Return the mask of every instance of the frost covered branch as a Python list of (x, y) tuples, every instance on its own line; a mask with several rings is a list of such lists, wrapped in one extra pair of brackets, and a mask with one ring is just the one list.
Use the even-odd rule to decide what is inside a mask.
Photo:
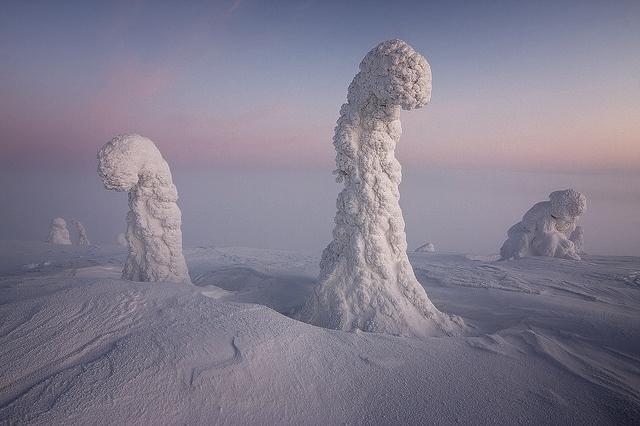
[(361, 62), (359, 71), (348, 88), (347, 103), (342, 105), (333, 141), (336, 151), (337, 181), (345, 184), (338, 197), (333, 240), (323, 252), (320, 268), (320, 284), (298, 315), (301, 320), (323, 327), (345, 330), (360, 330), (401, 335), (430, 335), (457, 334), (463, 326), (461, 319), (443, 314), (434, 307), (423, 288), (417, 281), (406, 254), (407, 245), (402, 214), (399, 204), (399, 184), (401, 180), (401, 168), (393, 153), (401, 135), (400, 110), (419, 108), (427, 104), (431, 93), (431, 71), (426, 59), (401, 40), (390, 40), (380, 44), (369, 52)]
[(177, 204), (178, 195), (167, 163), (151, 140), (136, 134), (124, 134), (116, 137), (104, 145), (98, 152), (98, 173), (107, 189), (128, 192), (130, 210), (127, 215), (127, 227), (126, 236), (129, 252), (123, 272), (123, 279), (135, 281), (165, 281), (191, 283), (182, 250), (181, 212)]
[(522, 221), (515, 224), (507, 232), (508, 238), (500, 249), (501, 259), (519, 258), (529, 256), (545, 256), (579, 260), (583, 247), (583, 233), (582, 228), (576, 226), (577, 220), (586, 208), (586, 196), (572, 189), (552, 192), (549, 196), (550, 200), (535, 204), (523, 217)]

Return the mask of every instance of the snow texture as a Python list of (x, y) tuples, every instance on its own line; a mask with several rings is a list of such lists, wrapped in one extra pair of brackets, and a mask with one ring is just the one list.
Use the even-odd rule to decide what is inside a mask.
[(500, 255), (503, 260), (520, 258), (528, 256), (546, 256), (577, 260), (581, 260), (580, 254), (583, 249), (583, 230), (575, 224), (586, 208), (586, 196), (572, 189), (568, 189), (553, 192), (549, 196), (550, 200), (535, 204), (523, 217), (522, 221), (512, 226), (507, 232), (508, 238), (500, 249)]
[(401, 168), (393, 153), (401, 135), (400, 110), (419, 108), (429, 103), (431, 89), (431, 71), (427, 60), (402, 40), (390, 40), (380, 44), (369, 52), (360, 64), (360, 70), (349, 86), (346, 104), (342, 105), (333, 140), (336, 151), (337, 181), (346, 185), (338, 197), (333, 240), (323, 253), (320, 265), (319, 285), (298, 315), (299, 319), (323, 327), (348, 331), (359, 330), (410, 336), (454, 334), (461, 332), (463, 324), (459, 318), (446, 316), (436, 309), (416, 279), (406, 254), (407, 247), (403, 216), (399, 204), (399, 184), (401, 180)]
[(182, 249), (181, 212), (177, 204), (178, 195), (167, 163), (151, 140), (136, 134), (123, 134), (114, 138), (103, 146), (98, 153), (98, 173), (107, 189), (128, 192), (130, 210), (127, 215), (127, 229), (126, 236), (129, 252), (122, 275), (124, 279), (135, 281), (165, 281), (187, 283), (191, 283)]
[(435, 252), (435, 247), (433, 243), (432, 242), (428, 242), (423, 245), (419, 247), (414, 251), (419, 252), (428, 252), (430, 253)]
[(76, 219), (72, 219), (71, 223), (74, 225), (77, 231), (78, 235), (78, 244), (81, 245), (90, 245), (90, 242), (87, 235), (86, 230), (82, 223)]
[(120, 233), (117, 237), (116, 242), (120, 245), (127, 247), (128, 245), (127, 241), (126, 236), (124, 233)]
[(582, 226), (576, 226), (575, 230), (570, 234), (570, 239), (574, 244), (576, 252), (581, 255), (586, 254), (584, 250), (584, 234)]
[(61, 217), (57, 217), (51, 222), (48, 236), (47, 237), (46, 242), (54, 244), (71, 245), (70, 235), (66, 225), (66, 221)]
[[(638, 425), (640, 412), (640, 257), (589, 256), (584, 263), (535, 256), (515, 262), (498, 262), (457, 254), (409, 255), (416, 274), (434, 302), (463, 317), (474, 335), (415, 339), (372, 333), (350, 333), (311, 326), (280, 314), (294, 305), (300, 306), (312, 290), (318, 271), (317, 259), (291, 252), (242, 248), (184, 248), (193, 277), (203, 277), (199, 286), (121, 281), (119, 266), (123, 250), (115, 245), (85, 247), (18, 241), (0, 242), (0, 424), (69, 425), (155, 425), (360, 424), (435, 425), (536, 425), (559, 424)], [(25, 265), (42, 265), (26, 271)]]

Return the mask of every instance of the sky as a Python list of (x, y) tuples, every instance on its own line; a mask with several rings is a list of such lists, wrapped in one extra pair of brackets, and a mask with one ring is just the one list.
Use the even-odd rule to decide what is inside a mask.
[(185, 245), (228, 245), (291, 249), (317, 253), (330, 241), (338, 187), (330, 174), (334, 167), (333, 129), (349, 85), (363, 56), (383, 39), (404, 39), (429, 60), (433, 75), (432, 100), (424, 109), (401, 112), (403, 131), (396, 153), (403, 167), (401, 200), (410, 248), (431, 240), (441, 250), (496, 253), (507, 231), (534, 202), (545, 200), (551, 191), (572, 187), (587, 194), (589, 206), (582, 219), (588, 251), (601, 254), (640, 254), (640, 45), (640, 1), (431, 2), (425, 1), (174, 1), (3, 1), (0, 10), (0, 237), (4, 239), (43, 239), (52, 217), (80, 218), (94, 242), (113, 243), (124, 226), (126, 195), (104, 189), (96, 174), (96, 150), (118, 133), (136, 132), (153, 139), (169, 163), (180, 195)]
[(408, 168), (478, 168), (554, 172), (639, 171), (640, 160), (640, 2), (540, 1), (533, 2), (271, 1), (232, 0), (215, 2), (93, 1), (4, 1), (0, 18), (0, 166), (28, 171), (34, 168), (94, 168), (96, 150), (117, 133), (136, 132), (152, 138), (175, 168), (330, 169), (334, 155), (331, 138), (341, 102), (364, 54), (382, 40), (402, 38), (427, 58), (433, 70), (433, 100), (424, 109), (403, 113), (404, 134), (397, 151), (401, 163)]

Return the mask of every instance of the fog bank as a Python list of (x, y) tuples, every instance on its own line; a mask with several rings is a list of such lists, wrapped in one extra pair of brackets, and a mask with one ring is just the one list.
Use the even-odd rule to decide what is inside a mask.
[[(431, 240), (440, 250), (476, 253), (496, 253), (506, 236), (506, 229), (519, 220), (532, 203), (546, 198), (551, 191), (572, 187), (588, 196), (588, 208), (578, 223), (585, 228), (585, 249), (587, 253), (614, 255), (640, 255), (640, 175), (590, 174), (541, 174), (516, 172), (428, 170), (405, 168), (400, 190), (409, 248), (413, 249)], [(183, 240), (185, 245), (245, 246), (296, 250), (318, 254), (331, 239), (336, 194), (339, 188), (328, 171), (257, 171), (233, 170), (194, 171), (176, 169), (172, 173), (180, 195), (179, 203), (183, 216)], [(45, 240), (52, 217), (78, 218), (96, 244), (115, 243), (118, 234), (125, 231), (126, 195), (104, 190), (95, 172), (42, 172), (31, 174), (2, 171), (0, 175), (3, 187), (0, 197), (0, 239)]]

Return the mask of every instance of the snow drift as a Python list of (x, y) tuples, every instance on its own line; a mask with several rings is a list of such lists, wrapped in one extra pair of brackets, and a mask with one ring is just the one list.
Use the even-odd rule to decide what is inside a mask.
[(323, 253), (320, 265), (320, 283), (299, 313), (298, 318), (312, 324), (334, 329), (366, 331), (415, 336), (457, 334), (463, 325), (461, 320), (443, 314), (435, 308), (416, 279), (406, 254), (407, 245), (402, 214), (399, 204), (399, 184), (401, 180), (401, 168), (393, 152), (401, 135), (400, 108), (407, 110), (422, 107), (429, 102), (431, 90), (431, 71), (427, 60), (402, 40), (390, 40), (380, 44), (368, 53), (360, 64), (360, 70), (349, 86), (346, 104), (342, 105), (333, 141), (336, 151), (337, 181), (346, 185), (338, 197), (333, 240)]
[[(564, 262), (553, 258), (533, 257), (514, 262), (473, 261), (460, 254), (409, 255), (417, 276), (434, 302), (463, 317), (476, 336), (411, 339), (373, 333), (351, 333), (310, 326), (273, 311), (305, 300), (314, 286), (299, 286), (302, 277), (311, 283), (317, 275), (317, 260), (298, 253), (244, 248), (184, 248), (193, 277), (215, 274), (215, 283), (233, 289), (239, 268), (255, 270), (254, 280), (242, 280), (242, 289), (224, 291), (217, 287), (121, 281), (116, 263), (121, 257), (121, 248), (93, 246), (89, 252), (81, 247), (17, 241), (0, 241), (0, 398), (0, 424), (68, 425), (111, 424), (187, 425), (321, 424), (439, 424), (594, 424), (637, 425), (640, 414), (640, 257), (591, 257), (588, 262)], [(24, 271), (23, 264), (42, 264), (46, 259), (49, 266)], [(299, 294), (274, 290), (305, 287)]]
[(56, 244), (71, 245), (70, 235), (66, 225), (66, 221), (61, 217), (57, 217), (51, 222), (48, 236), (47, 237), (46, 242)]
[(586, 196), (572, 189), (554, 191), (549, 196), (550, 200), (535, 204), (523, 217), (522, 221), (515, 224), (508, 231), (508, 238), (500, 249), (501, 259), (521, 258), (528, 256), (545, 256), (579, 260), (583, 247), (583, 229), (576, 226), (576, 222), (586, 208)]
[(107, 189), (128, 192), (130, 210), (127, 215), (127, 227), (126, 236), (129, 252), (122, 275), (124, 279), (135, 281), (165, 281), (191, 283), (182, 249), (181, 212), (177, 204), (178, 195), (167, 163), (151, 140), (136, 134), (124, 134), (116, 137), (104, 145), (98, 152), (98, 173)]

